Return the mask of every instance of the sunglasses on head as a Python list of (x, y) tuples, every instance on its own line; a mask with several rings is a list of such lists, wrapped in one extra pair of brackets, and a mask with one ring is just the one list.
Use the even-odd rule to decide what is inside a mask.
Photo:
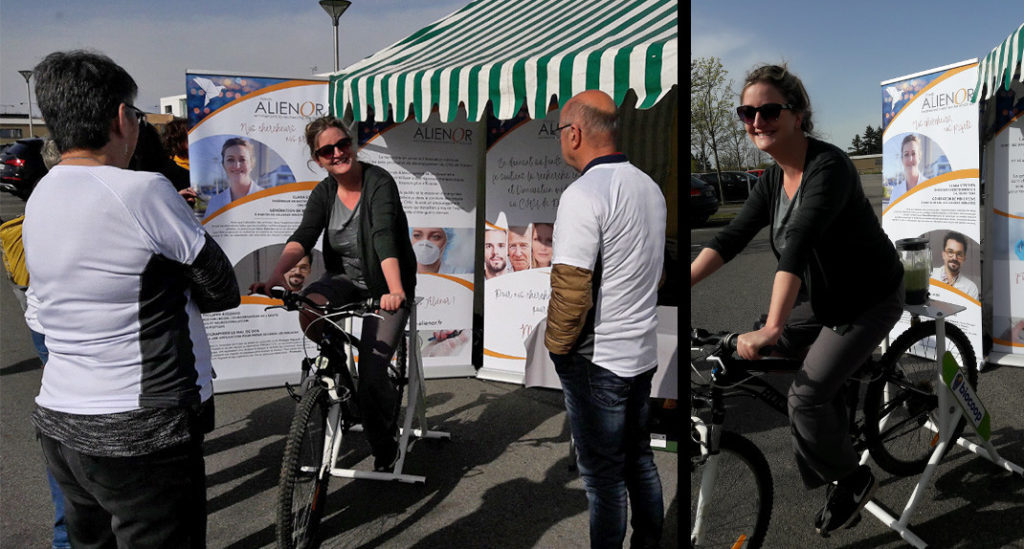
[(757, 113), (761, 113), (762, 119), (769, 121), (774, 121), (778, 119), (782, 110), (794, 108), (791, 104), (768, 103), (758, 107), (754, 107), (746, 105), (742, 105), (736, 108), (736, 112), (744, 123), (753, 124)]
[(321, 158), (329, 158), (334, 155), (334, 150), (337, 149), (343, 151), (347, 149), (352, 145), (353, 141), (350, 137), (345, 137), (333, 144), (329, 144), (319, 148), (315, 152), (316, 155)]

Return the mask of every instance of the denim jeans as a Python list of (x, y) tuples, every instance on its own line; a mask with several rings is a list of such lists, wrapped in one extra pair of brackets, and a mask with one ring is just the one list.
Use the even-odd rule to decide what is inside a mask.
[[(54, 506), (55, 511), (54, 516), (54, 525), (52, 545), (52, 549), (70, 549), (70, 543), (68, 537), (64, 512), (64, 506), (63, 495), (58, 484), (48, 469), (47, 474), (51, 496)], [(45, 335), (30, 329), (31, 338), (41, 361), (44, 366), (48, 360), (48, 350), (45, 343)]]
[(577, 462), (586, 490), (590, 512), (590, 539), (592, 548), (621, 548), (625, 538), (627, 518), (627, 494), (632, 516), (631, 548), (653, 548), (659, 546), (663, 523), (664, 507), (660, 478), (654, 462), (647, 425), (653, 369), (632, 378), (622, 378), (577, 353), (553, 357), (562, 386), (571, 430), (577, 448)]

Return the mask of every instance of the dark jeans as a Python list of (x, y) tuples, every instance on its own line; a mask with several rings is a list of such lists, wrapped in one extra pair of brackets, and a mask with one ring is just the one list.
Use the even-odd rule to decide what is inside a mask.
[(80, 453), (45, 435), (39, 437), (49, 470), (63, 490), (68, 533), (72, 546), (78, 549), (155, 548), (178, 549), (201, 549), (206, 547), (206, 516), (205, 469), (201, 435), (191, 441), (146, 455), (134, 457), (100, 457)]
[(563, 390), (570, 426), (577, 450), (577, 463), (586, 488), (590, 512), (590, 540), (592, 548), (621, 548), (626, 534), (627, 511), (627, 495), (632, 514), (631, 547), (653, 548), (659, 546), (662, 531), (664, 510), (661, 482), (653, 458), (647, 426), (653, 369), (632, 378), (622, 378), (578, 354), (574, 353), (563, 357), (553, 357)]
[[(382, 319), (367, 317), (363, 319), (361, 331), (358, 335), (361, 344), (358, 363), (359, 383), (356, 400), (365, 434), (374, 456), (379, 462), (389, 463), (394, 456), (398, 438), (398, 419), (395, 413), (399, 396), (393, 384), (388, 379), (388, 366), (401, 338), (408, 319), (409, 309), (404, 307), (392, 312), (379, 310)], [(357, 287), (345, 275), (326, 275), (303, 290), (307, 294), (317, 293), (324, 296), (333, 304), (345, 304), (365, 299), (370, 296), (367, 291)]]

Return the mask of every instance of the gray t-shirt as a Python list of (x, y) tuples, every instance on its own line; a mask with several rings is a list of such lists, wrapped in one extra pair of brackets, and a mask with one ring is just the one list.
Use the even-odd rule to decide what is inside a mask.
[(358, 203), (354, 210), (348, 208), (336, 195), (328, 229), (328, 241), (331, 247), (341, 255), (345, 273), (355, 285), (361, 289), (367, 288), (363, 274), (359, 243), (359, 228), (358, 217), (360, 207)]

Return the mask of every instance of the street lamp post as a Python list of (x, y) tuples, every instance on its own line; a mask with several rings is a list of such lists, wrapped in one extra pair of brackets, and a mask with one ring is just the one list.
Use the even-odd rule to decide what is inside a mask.
[(339, 69), (338, 22), (340, 17), (348, 8), (352, 2), (345, 0), (320, 0), (319, 5), (331, 16), (334, 29), (334, 70), (336, 73)]
[(32, 99), (31, 90), (29, 82), (33, 72), (32, 70), (19, 70), (18, 72), (25, 78), (27, 90), (28, 90), (28, 114), (30, 137), (34, 137), (33, 119), (32, 112)]

